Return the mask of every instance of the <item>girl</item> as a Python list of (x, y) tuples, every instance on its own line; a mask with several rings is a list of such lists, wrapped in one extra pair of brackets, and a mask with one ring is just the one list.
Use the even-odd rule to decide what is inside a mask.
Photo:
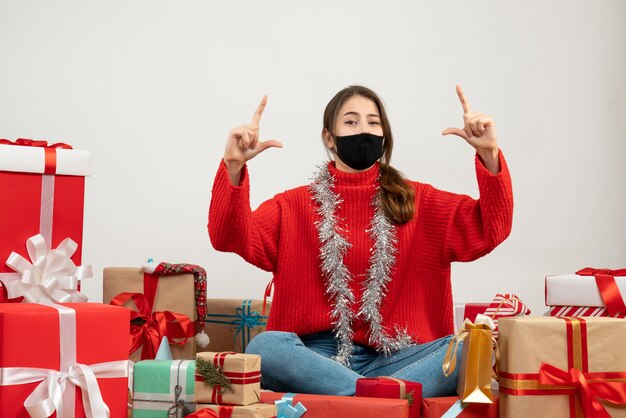
[(498, 146), (493, 118), (472, 111), (459, 85), (457, 91), (463, 110), (464, 128), (448, 128), (441, 133), (460, 136), (476, 149), (475, 163), (480, 199), (439, 190), (427, 184), (406, 180), (390, 163), (394, 141), (383, 103), (371, 89), (352, 85), (336, 94), (324, 111), (322, 139), (333, 160), (317, 168), (311, 184), (280, 193), (254, 211), (250, 210), (247, 162), (270, 147), (283, 147), (279, 141), (260, 141), (259, 125), (267, 100), (264, 96), (250, 123), (230, 130), (223, 160), (218, 169), (213, 188), (208, 227), (212, 244), (217, 250), (235, 252), (254, 265), (273, 273), (275, 289), (267, 330), (253, 339), (245, 352), (262, 355), (262, 386), (276, 391), (344, 395), (354, 395), (356, 380), (361, 377), (389, 376), (423, 383), (423, 397), (452, 395), (457, 385), (457, 373), (445, 378), (440, 367), (453, 329), (450, 265), (453, 261), (472, 261), (488, 253), (509, 235), (512, 221), (513, 199), (509, 172)]

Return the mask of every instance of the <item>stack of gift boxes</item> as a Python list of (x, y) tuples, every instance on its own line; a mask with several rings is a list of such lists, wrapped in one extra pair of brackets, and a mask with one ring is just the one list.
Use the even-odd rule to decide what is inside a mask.
[[(89, 152), (73, 150), (68, 145), (26, 140), (0, 140), (0, 187), (7, 198), (0, 207), (0, 389), (0, 416), (15, 417), (138, 417), (375, 417), (432, 418), (437, 417), (626, 416), (626, 357), (622, 352), (626, 342), (626, 309), (621, 295), (626, 291), (626, 270), (582, 269), (575, 274), (546, 277), (545, 294), (550, 316), (533, 316), (520, 299), (510, 294), (498, 294), (491, 303), (455, 305), (455, 334), (442, 369), (445, 375), (459, 369), (458, 396), (422, 399), (421, 384), (385, 377), (358, 379), (355, 397), (280, 393), (261, 390), (260, 356), (242, 354), (252, 337), (265, 330), (270, 304), (257, 300), (207, 299), (205, 270), (196, 265), (159, 262), (131, 268), (106, 268), (103, 273), (104, 303), (89, 303), (80, 291), (80, 281), (91, 277), (90, 266), (81, 265), (84, 183), (89, 171)], [(463, 343), (462, 354), (456, 359), (456, 347)]]
[(86, 303), (86, 298), (79, 291), (79, 281), (91, 277), (90, 267), (81, 265), (83, 216), (84, 181), (89, 169), (89, 153), (75, 150), (63, 143), (49, 145), (42, 141), (21, 140), (15, 141), (0, 140), (0, 189), (5, 197), (0, 207), (0, 278), (3, 284), (3, 302), (25, 302), (21, 303), (0, 303), (0, 413), (4, 417), (47, 417), (56, 412), (56, 417), (122, 417), (126, 415), (130, 368), (128, 352), (130, 310), (105, 304)]

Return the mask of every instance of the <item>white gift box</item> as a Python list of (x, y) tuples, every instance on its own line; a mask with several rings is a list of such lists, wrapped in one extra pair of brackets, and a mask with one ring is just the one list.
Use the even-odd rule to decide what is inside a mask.
[[(605, 306), (599, 290), (594, 276), (585, 276), (574, 274), (568, 274), (564, 275), (554, 275), (545, 277), (545, 304), (548, 306), (572, 306), (601, 307)], [(615, 276), (615, 281), (619, 290), (622, 295), (626, 295), (626, 276)]]

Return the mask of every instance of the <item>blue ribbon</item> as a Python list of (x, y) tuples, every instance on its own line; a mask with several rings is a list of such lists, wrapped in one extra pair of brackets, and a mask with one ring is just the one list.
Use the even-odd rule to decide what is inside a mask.
[(457, 400), (442, 416), (441, 418), (454, 418), (458, 416), (465, 408), (468, 405), (464, 405), (460, 400)]
[[(266, 325), (267, 316), (262, 316), (257, 312), (251, 310), (251, 306), (252, 300), (244, 300), (241, 306), (236, 309), (236, 315), (222, 314), (208, 314), (205, 323), (212, 323), (230, 325), (235, 330), (233, 349), (236, 345), (237, 340), (241, 334), (242, 351), (245, 351), (246, 346), (250, 341), (250, 330), (258, 326)], [(208, 317), (215, 318), (220, 318), (229, 319), (234, 318), (230, 321), (224, 320), (209, 320)]]
[(276, 400), (275, 404), (277, 408), (277, 414), (276, 418), (299, 418), (303, 416), (307, 411), (306, 407), (303, 406), (301, 402), (299, 402), (293, 407), (293, 400), (296, 394), (292, 393), (285, 393), (280, 400)]

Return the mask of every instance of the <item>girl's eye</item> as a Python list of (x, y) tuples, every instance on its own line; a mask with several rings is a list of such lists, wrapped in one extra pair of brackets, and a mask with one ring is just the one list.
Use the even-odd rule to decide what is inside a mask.
[(350, 120), (346, 121), (345, 120), (345, 124), (350, 125), (355, 125), (356, 123), (356, 121)]
[(373, 121), (369, 122), (371, 125), (380, 125), (380, 122), (378, 121)]

